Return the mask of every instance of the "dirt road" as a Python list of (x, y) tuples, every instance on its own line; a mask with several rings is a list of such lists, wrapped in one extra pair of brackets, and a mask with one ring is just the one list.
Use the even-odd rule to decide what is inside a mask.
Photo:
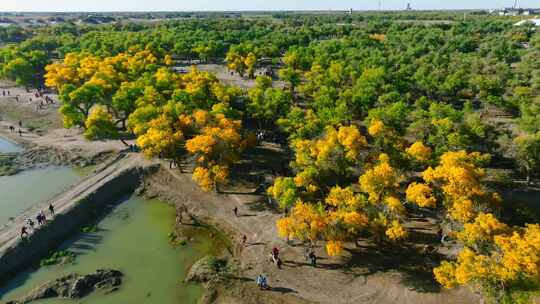
[[(413, 304), (426, 303), (441, 304), (478, 303), (478, 298), (467, 289), (441, 290), (435, 287), (431, 289), (421, 287), (413, 273), (407, 273), (397, 267), (383, 267), (374, 264), (381, 262), (366, 250), (365, 257), (356, 257), (357, 260), (351, 260), (346, 256), (341, 258), (329, 257), (322, 246), (315, 249), (319, 260), (318, 267), (314, 268), (308, 264), (304, 257), (304, 247), (299, 244), (289, 245), (277, 236), (275, 221), (282, 215), (269, 208), (264, 197), (250, 193), (253, 189), (241, 193), (227, 194), (203, 193), (192, 180), (190, 174), (181, 173), (177, 170), (164, 169), (161, 173), (154, 175), (148, 180), (150, 192), (179, 205), (186, 205), (191, 213), (219, 227), (235, 237), (237, 241), (237, 256), (244, 278), (251, 280), (261, 273), (266, 274), (274, 291), (281, 294), (294, 295), (318, 303), (408, 303)], [(283, 263), (282, 269), (278, 269), (274, 264), (269, 262), (269, 254), (274, 246), (279, 248)], [(390, 260), (406, 263), (411, 258), (404, 253), (386, 257)], [(245, 247), (238, 245), (243, 235), (247, 236), (248, 243)], [(239, 217), (235, 216), (233, 210), (236, 206), (239, 210)]]

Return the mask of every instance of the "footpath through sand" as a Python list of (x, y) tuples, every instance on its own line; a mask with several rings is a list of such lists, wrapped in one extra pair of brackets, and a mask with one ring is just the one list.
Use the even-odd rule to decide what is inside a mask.
[[(236, 257), (241, 267), (241, 272), (244, 280), (254, 280), (258, 274), (263, 273), (267, 275), (273, 294), (281, 294), (288, 297), (292, 295), (317, 303), (398, 303), (409, 304), (429, 303), (468, 304), (478, 302), (478, 298), (467, 289), (425, 291), (413, 287), (407, 282), (408, 278), (397, 270), (374, 270), (367, 265), (370, 257), (366, 253), (366, 261), (360, 261), (356, 264), (337, 258), (327, 256), (323, 246), (316, 248), (316, 253), (319, 258), (318, 267), (311, 267), (304, 257), (304, 247), (299, 244), (288, 245), (285, 241), (278, 237), (275, 222), (283, 215), (274, 211), (266, 205), (266, 197), (245, 191), (245, 194), (238, 193), (220, 194), (202, 192), (191, 179), (191, 174), (183, 173), (175, 169), (171, 169), (164, 163), (161, 172), (150, 177), (146, 185), (148, 193), (187, 207), (189, 212), (224, 230), (236, 240)], [(283, 263), (281, 270), (269, 261), (270, 252), (274, 246), (279, 248)], [(405, 262), (409, 257), (398, 252), (392, 259), (401, 259)], [(247, 236), (248, 243), (245, 247), (240, 244), (243, 235)], [(239, 217), (234, 216), (233, 210), (236, 206), (239, 210)]]

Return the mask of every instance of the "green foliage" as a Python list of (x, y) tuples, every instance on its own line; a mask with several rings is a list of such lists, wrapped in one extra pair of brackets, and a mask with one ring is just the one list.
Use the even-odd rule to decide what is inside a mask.
[(90, 140), (111, 138), (115, 138), (119, 135), (115, 124), (111, 115), (104, 106), (95, 106), (91, 111), (88, 117), (85, 122), (85, 130), (84, 134), (85, 138)]
[(75, 253), (71, 251), (56, 251), (49, 257), (40, 261), (40, 266), (49, 266), (58, 264), (63, 263), (61, 264), (72, 263), (76, 257), (76, 253)]
[(513, 150), (515, 159), (520, 169), (525, 173), (527, 178), (527, 182), (530, 182), (532, 175), (540, 169), (540, 132), (533, 134), (525, 134), (518, 137), (514, 140)]
[(289, 111), (292, 100), (291, 94), (280, 89), (272, 88), (272, 82), (271, 78), (264, 76), (259, 76), (256, 81), (256, 86), (248, 92), (250, 99), (250, 101), (247, 106), (248, 112), (253, 118), (265, 125), (271, 126), (277, 120), (284, 117)]
[(92, 233), (97, 232), (98, 229), (97, 226), (93, 225), (91, 226), (87, 226), (82, 228), (81, 231), (81, 232), (86, 233)]

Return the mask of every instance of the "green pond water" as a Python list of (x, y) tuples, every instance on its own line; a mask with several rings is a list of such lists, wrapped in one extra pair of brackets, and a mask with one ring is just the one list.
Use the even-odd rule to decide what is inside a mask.
[(101, 268), (110, 268), (122, 271), (124, 275), (124, 281), (119, 291), (107, 295), (93, 294), (81, 300), (75, 301), (56, 299), (43, 300), (38, 302), (45, 304), (67, 303), (118, 304), (128, 303), (183, 304), (196, 303), (203, 293), (203, 287), (199, 285), (182, 283), (190, 266), (197, 260), (207, 254), (218, 254), (221, 250), (218, 246), (218, 241), (212, 239), (213, 235), (206, 229), (195, 229), (189, 234), (192, 239), (183, 246), (172, 246), (167, 235), (174, 229), (175, 212), (174, 208), (160, 201), (149, 201), (134, 196), (115, 206), (112, 211), (97, 223), (97, 231), (89, 233), (80, 233), (71, 240), (67, 241), (60, 249), (76, 252), (77, 256), (73, 264), (48, 266), (26, 272), (13, 279), (7, 286), (0, 290), (0, 302), (19, 297), (43, 282), (74, 272), (82, 274), (89, 273)]
[(11, 217), (15, 217), (23, 211), (39, 203), (51, 198), (65, 190), (71, 185), (82, 179), (83, 175), (81, 172), (67, 167), (46, 167), (46, 168), (27, 170), (11, 176), (0, 176), (0, 226), (7, 223)]
[(0, 138), (0, 153), (10, 153), (19, 152), (23, 151), (23, 148), (12, 142), (2, 138)]

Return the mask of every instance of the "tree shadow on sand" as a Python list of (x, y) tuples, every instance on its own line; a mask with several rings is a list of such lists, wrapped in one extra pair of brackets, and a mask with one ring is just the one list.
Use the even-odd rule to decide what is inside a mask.
[(401, 278), (401, 283), (409, 288), (418, 292), (429, 293), (435, 293), (441, 290), (440, 286), (435, 280), (431, 270), (439, 264), (441, 257), (437, 252), (426, 252), (412, 244), (392, 245), (378, 245), (370, 244), (370, 245), (349, 249), (344, 249), (351, 253), (344, 266), (346, 272), (358, 276), (365, 276), (381, 272), (396, 272), (400, 274)]
[(281, 213), (277, 205), (273, 204), (269, 204), (267, 198), (263, 197), (261, 197), (255, 200), (244, 204), (248, 209), (249, 210), (253, 212), (258, 212), (269, 211), (276, 214)]

